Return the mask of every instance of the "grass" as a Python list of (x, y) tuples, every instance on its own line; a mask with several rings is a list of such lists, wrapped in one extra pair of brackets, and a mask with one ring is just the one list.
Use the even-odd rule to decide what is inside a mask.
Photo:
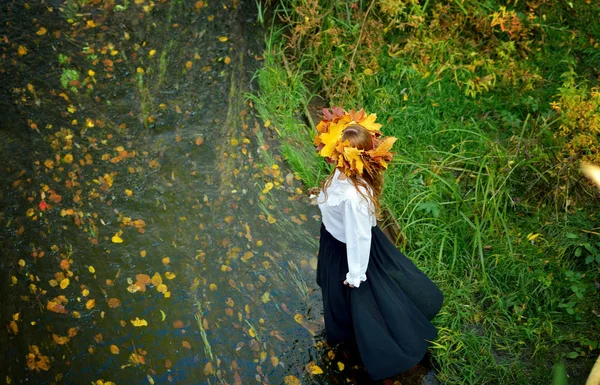
[[(272, 27), (266, 43), (265, 64), (256, 74), (261, 91), (251, 97), (260, 115), (280, 139), (282, 155), (308, 186), (317, 186), (329, 170), (314, 152), (312, 127), (303, 123), (307, 105), (315, 93), (346, 108), (363, 107), (369, 112), (376, 112), (386, 135), (398, 136), (394, 149), (397, 154), (386, 176), (383, 204), (395, 215), (404, 236), (403, 250), (445, 293), (445, 305), (434, 321), (440, 332), (431, 348), (441, 382), (449, 384), (547, 384), (564, 369), (573, 379), (583, 381), (598, 353), (600, 325), (590, 298), (598, 295), (593, 282), (599, 276), (600, 264), (591, 261), (598, 252), (590, 246), (600, 241), (596, 225), (597, 201), (577, 199), (569, 187), (563, 191), (558, 154), (563, 144), (554, 138), (559, 122), (549, 105), (560, 92), (560, 75), (576, 64), (580, 74), (593, 74), (593, 69), (580, 64), (595, 62), (592, 54), (573, 64), (572, 52), (584, 52), (575, 41), (565, 43), (569, 28), (550, 29), (538, 51), (529, 61), (518, 57), (520, 41), (513, 47), (493, 34), (459, 29), (470, 19), (487, 20), (486, 12), (500, 11), (495, 3), (485, 12), (475, 6), (449, 2), (458, 23), (443, 36), (433, 28), (416, 28), (386, 34), (379, 22), (386, 19), (381, 10), (359, 1), (355, 11), (339, 3), (324, 1), (309, 4), (300, 0), (279, 2), (279, 14), (287, 18), (287, 25)], [(399, 11), (394, 20), (409, 20), (412, 15), (436, 20), (436, 11), (431, 3), (427, 12)], [(414, 36), (418, 49), (390, 55), (398, 41), (411, 42)], [(486, 62), (488, 51), (476, 51), (484, 45), (504, 54)], [(550, 8), (547, 25), (568, 16)], [(472, 73), (471, 55), (487, 63)], [(504, 71), (509, 65), (525, 80), (511, 79)], [(421, 55), (429, 51), (431, 64), (424, 69)], [(494, 80), (487, 84), (481, 79), (491, 72)], [(569, 20), (579, 28), (584, 28), (580, 20)], [(388, 39), (376, 50), (381, 35)], [(374, 67), (371, 76), (361, 69)], [(352, 58), (356, 58), (355, 69), (351, 72)], [(469, 38), (479, 45), (469, 47)]]

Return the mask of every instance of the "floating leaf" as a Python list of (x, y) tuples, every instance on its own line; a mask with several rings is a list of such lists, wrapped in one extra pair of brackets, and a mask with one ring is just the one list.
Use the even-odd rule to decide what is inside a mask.
[(61, 345), (65, 345), (70, 339), (70, 337), (66, 336), (58, 336), (57, 334), (53, 334), (53, 338), (56, 344)]
[(87, 301), (85, 307), (89, 310), (95, 307), (96, 301), (93, 299), (91, 299)]
[(121, 301), (117, 298), (110, 298), (108, 301), (108, 306), (111, 308), (116, 308), (120, 306), (121, 305)]
[(310, 368), (310, 373), (314, 375), (323, 374), (323, 370), (318, 366), (313, 364)]
[(119, 348), (115, 345), (110, 345), (110, 352), (113, 354), (119, 354)]
[(300, 380), (296, 377), (292, 375), (288, 375), (290, 376), (286, 376), (284, 380), (285, 385), (301, 385), (301, 384)]
[(170, 280), (174, 279), (176, 276), (177, 275), (171, 272), (166, 272), (165, 275), (166, 278)]
[(64, 289), (69, 286), (70, 280), (69, 282), (69, 278), (65, 278), (60, 281), (60, 288), (63, 289)]
[(148, 325), (147, 321), (138, 317), (137, 316), (135, 320), (130, 320), (133, 326), (137, 327), (148, 326)]
[(111, 239), (113, 243), (123, 243), (123, 239), (119, 236), (122, 234), (122, 231), (120, 231), (116, 233)]

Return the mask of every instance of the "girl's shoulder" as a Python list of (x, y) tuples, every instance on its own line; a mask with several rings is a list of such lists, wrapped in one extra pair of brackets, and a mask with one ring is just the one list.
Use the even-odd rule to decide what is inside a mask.
[(350, 180), (335, 180), (334, 177), (333, 183), (326, 189), (327, 195), (327, 199), (326, 204), (329, 206), (337, 206), (346, 201), (351, 201), (358, 204), (369, 204), (368, 200), (366, 199), (369, 195), (366, 189), (362, 186), (358, 186), (359, 191)]

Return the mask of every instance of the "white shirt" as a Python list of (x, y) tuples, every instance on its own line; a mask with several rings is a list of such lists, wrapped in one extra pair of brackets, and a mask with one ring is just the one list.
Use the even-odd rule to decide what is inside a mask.
[[(324, 194), (321, 190), (317, 201), (322, 214), (322, 220), (326, 229), (334, 238), (346, 244), (349, 271), (346, 276), (347, 283), (359, 288), (360, 283), (366, 280), (366, 272), (369, 260), (371, 241), (371, 228), (377, 224), (374, 212), (374, 205), (360, 194), (349, 179), (341, 180), (337, 178), (342, 174), (336, 168), (331, 184), (327, 190), (327, 200), (325, 201)], [(360, 186), (362, 192), (367, 196), (366, 191)]]

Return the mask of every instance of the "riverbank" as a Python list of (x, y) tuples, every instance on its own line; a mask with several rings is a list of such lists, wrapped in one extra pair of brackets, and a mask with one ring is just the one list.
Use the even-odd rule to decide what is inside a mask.
[(558, 365), (565, 365), (570, 381), (583, 382), (598, 353), (598, 274), (600, 266), (600, 235), (597, 230), (598, 192), (579, 176), (579, 162), (599, 160), (596, 133), (600, 116), (598, 40), (600, 35), (594, 21), (600, 7), (584, 2), (572, 6), (544, 2), (506, 7), (496, 3), (467, 5), (457, 2), (344, 2), (291, 0), (269, 4), (283, 23), (272, 26), (265, 53), (265, 65), (256, 74), (260, 89), (252, 98), (267, 127), (280, 138), (282, 155), (309, 188), (317, 185), (330, 171), (314, 152), (311, 113), (312, 106), (360, 108), (376, 113), (385, 134), (398, 137), (395, 160), (387, 173), (383, 201), (400, 225), (404, 241), (400, 246), (442, 289), (446, 296), (445, 306), (434, 322), (441, 332), (431, 350), (443, 384), (487, 383), (528, 384), (549, 383)]

